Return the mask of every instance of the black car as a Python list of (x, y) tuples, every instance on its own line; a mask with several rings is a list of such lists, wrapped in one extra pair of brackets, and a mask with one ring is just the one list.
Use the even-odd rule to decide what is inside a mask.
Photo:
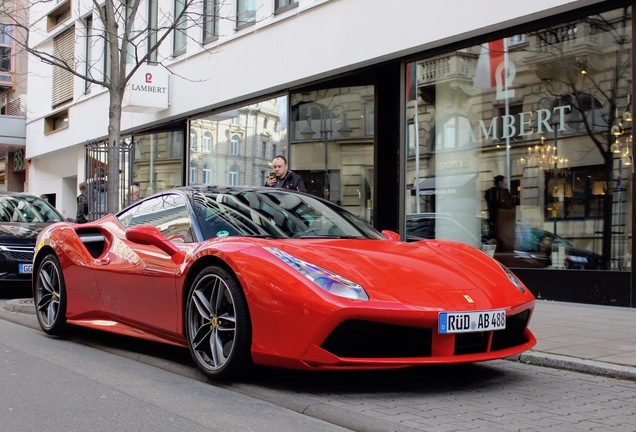
[(12, 192), (0, 192), (0, 286), (5, 287), (28, 287), (31, 283), (32, 266), (36, 237), (43, 228), (55, 222), (63, 221), (64, 217), (52, 206), (46, 201), (32, 194)]
[[(601, 256), (594, 252), (578, 248), (563, 238), (550, 232), (541, 229), (526, 227), (522, 224), (518, 224), (515, 233), (515, 248), (511, 251), (499, 251), (495, 246), (493, 257), (506, 266), (512, 268), (544, 268), (554, 266), (561, 268), (576, 269), (602, 269)], [(406, 241), (441, 238), (455, 240), (472, 245), (486, 251), (493, 246), (488, 239), (487, 225), (482, 217), (468, 218), (461, 221), (451, 214), (439, 213), (413, 213), (406, 216)], [(563, 257), (559, 257), (558, 263), (553, 261), (552, 251), (554, 246), (562, 246)]]

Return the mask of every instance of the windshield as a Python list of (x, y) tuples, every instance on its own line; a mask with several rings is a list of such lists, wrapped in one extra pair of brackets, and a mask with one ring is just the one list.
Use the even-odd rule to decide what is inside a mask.
[(26, 196), (2, 196), (0, 199), (0, 220), (3, 222), (18, 222), (41, 223), (49, 223), (62, 221), (62, 217), (59, 214), (50, 204), (39, 198)]
[(367, 238), (384, 239), (382, 235), (365, 222), (351, 214), (329, 203), (311, 196), (285, 191), (235, 191), (222, 193), (198, 193), (194, 195), (195, 212), (205, 239), (226, 236), (255, 236), (281, 238)]

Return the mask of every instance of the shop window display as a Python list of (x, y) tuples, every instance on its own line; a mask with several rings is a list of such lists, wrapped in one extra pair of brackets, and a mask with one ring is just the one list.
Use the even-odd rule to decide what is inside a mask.
[[(421, 214), (441, 214), (456, 221), (467, 232), (466, 243), (473, 243), (476, 238), (510, 267), (537, 268), (627, 270), (631, 264), (631, 225), (632, 131), (631, 104), (632, 60), (631, 7), (608, 11), (576, 21), (563, 23), (409, 63), (406, 68), (407, 119), (406, 200), (407, 230)], [(514, 200), (513, 225), (514, 247), (491, 236), (493, 215), (485, 195), (497, 177), (506, 179), (503, 187)], [(448, 231), (446, 223), (427, 230), (436, 238), (457, 238), (456, 231)], [(513, 260), (524, 252), (544, 251), (540, 260)], [(407, 232), (409, 240), (418, 239)]]

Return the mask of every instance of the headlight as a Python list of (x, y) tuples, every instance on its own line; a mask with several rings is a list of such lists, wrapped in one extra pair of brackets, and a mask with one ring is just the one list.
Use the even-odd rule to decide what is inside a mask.
[(497, 261), (499, 265), (504, 271), (508, 278), (511, 282), (521, 293), (525, 293), (525, 287), (524, 285), (518, 277), (508, 269), (508, 268)]
[(369, 300), (368, 296), (362, 287), (358, 284), (334, 273), (297, 258), (276, 248), (265, 247), (265, 249), (310, 280), (324, 290), (330, 293), (341, 297), (358, 300)]

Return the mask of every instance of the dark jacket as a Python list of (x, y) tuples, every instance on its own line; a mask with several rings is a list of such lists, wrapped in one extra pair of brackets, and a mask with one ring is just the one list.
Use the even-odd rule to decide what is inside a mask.
[(288, 170), (284, 177), (281, 179), (277, 179), (277, 183), (271, 187), (280, 188), (294, 190), (302, 192), (307, 192), (303, 181), (301, 177), (297, 174), (292, 171)]

